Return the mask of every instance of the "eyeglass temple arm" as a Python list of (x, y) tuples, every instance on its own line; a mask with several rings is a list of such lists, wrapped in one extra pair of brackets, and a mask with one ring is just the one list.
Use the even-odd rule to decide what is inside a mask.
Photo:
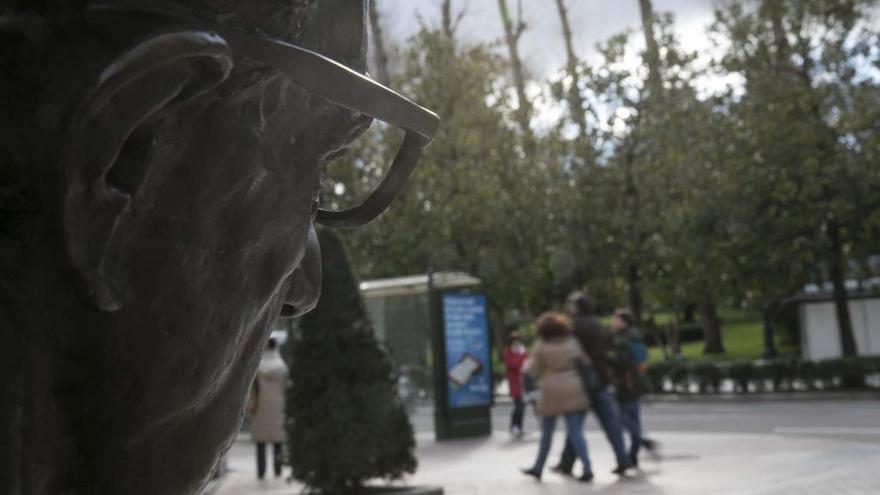
[(403, 187), (414, 169), (424, 149), (430, 141), (415, 133), (408, 130), (387, 174), (378, 187), (359, 205), (346, 210), (338, 211), (319, 209), (316, 218), (317, 222), (328, 227), (339, 228), (351, 228), (363, 225), (371, 221), (387, 209)]
[(303, 88), (336, 104), (387, 123), (419, 134), (430, 141), (433, 137), (439, 124), (439, 116), (360, 73), (322, 55), (297, 46), (278, 41), (222, 30), (218, 33), (225, 38), (234, 52), (242, 52), (253, 58), (270, 64), (283, 72)]
[(431, 111), (420, 106), (390, 89), (331, 59), (302, 47), (258, 35), (244, 33), (220, 24), (206, 22), (144, 8), (104, 5), (99, 2), (87, 8), (89, 15), (114, 22), (114, 16), (126, 16), (137, 15), (145, 19), (162, 19), (188, 27), (195, 27), (220, 34), (233, 51), (275, 67), (307, 90), (339, 105), (404, 129), (418, 133), (430, 141), (433, 137), (439, 124), (439, 117)]
[(316, 221), (325, 226), (337, 228), (352, 228), (366, 224), (385, 211), (401, 190), (414, 169), (424, 149), (431, 141), (439, 124), (439, 116), (359, 73), (326, 57), (302, 48), (275, 41), (259, 40), (227, 33), (221, 33), (235, 51), (247, 52), (252, 57), (270, 63), (307, 90), (339, 105), (382, 121), (405, 129), (406, 135), (386, 175), (376, 190), (361, 204), (352, 208), (340, 211), (321, 209), (317, 212)]

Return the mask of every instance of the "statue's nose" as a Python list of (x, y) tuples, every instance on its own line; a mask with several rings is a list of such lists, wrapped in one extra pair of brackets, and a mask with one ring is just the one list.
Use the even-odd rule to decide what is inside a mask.
[(291, 275), (290, 286), (286, 299), (282, 307), (281, 317), (297, 317), (309, 312), (317, 305), (321, 290), (322, 267), (320, 246), (313, 226), (310, 230), (305, 251), (300, 263)]

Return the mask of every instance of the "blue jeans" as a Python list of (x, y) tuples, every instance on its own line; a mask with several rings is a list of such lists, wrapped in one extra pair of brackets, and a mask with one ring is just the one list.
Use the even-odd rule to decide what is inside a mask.
[(631, 443), (629, 455), (632, 460), (632, 463), (637, 464), (638, 460), (638, 455), (640, 448), (643, 443), (642, 430), (640, 414), (640, 400), (633, 400), (631, 401), (622, 401), (619, 403), (620, 411), (620, 416), (623, 427), (629, 434)]
[[(590, 396), (592, 406), (609, 443), (614, 451), (618, 466), (626, 466), (631, 464), (630, 457), (626, 450), (618, 405), (607, 388)], [(560, 469), (571, 472), (576, 458), (575, 452), (569, 441), (567, 442), (559, 462)]]
[(525, 405), (522, 398), (514, 398), (514, 409), (512, 413), (511, 420), (511, 432), (516, 428), (522, 432), (525, 407)]
[[(592, 473), (591, 464), (589, 458), (587, 444), (581, 429), (585, 413), (571, 413), (564, 416), (568, 440), (583, 463), (585, 473)], [(557, 416), (545, 416), (541, 418), (541, 436), (539, 446), (539, 452), (533, 468), (536, 472), (541, 472), (546, 462), (552, 443), (553, 435), (555, 428)]]

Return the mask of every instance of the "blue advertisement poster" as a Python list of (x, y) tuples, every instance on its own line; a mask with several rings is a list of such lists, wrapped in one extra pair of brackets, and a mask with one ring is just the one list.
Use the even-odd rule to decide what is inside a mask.
[(492, 396), (489, 338), (487, 312), (485, 295), (466, 293), (444, 293), (442, 298), (443, 306), (444, 335), (446, 350), (447, 389), (448, 407), (457, 408), (491, 405)]

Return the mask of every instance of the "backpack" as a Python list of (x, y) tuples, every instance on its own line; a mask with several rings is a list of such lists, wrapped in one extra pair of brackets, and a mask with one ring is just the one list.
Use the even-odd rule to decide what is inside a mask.
[(640, 373), (645, 373), (647, 369), (648, 353), (647, 347), (640, 335), (630, 335), (628, 339), (629, 350), (633, 359), (633, 367)]
[(629, 344), (633, 356), (635, 367), (639, 367), (644, 364), (647, 360), (648, 355), (647, 348), (643, 341), (637, 340), (631, 340)]

